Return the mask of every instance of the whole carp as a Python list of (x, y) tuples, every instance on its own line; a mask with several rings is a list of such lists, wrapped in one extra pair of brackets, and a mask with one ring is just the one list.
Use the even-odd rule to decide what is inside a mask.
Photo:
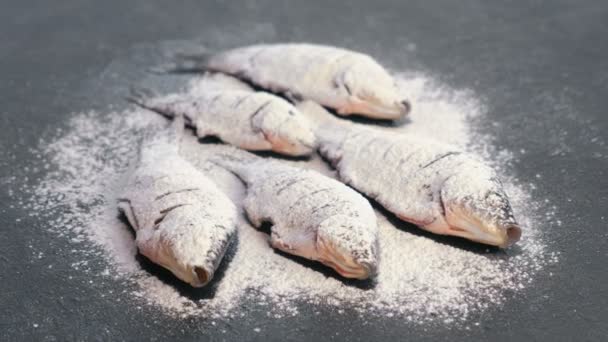
[(139, 163), (127, 179), (124, 191), (118, 200), (118, 208), (126, 216), (136, 235), (136, 244), (139, 252), (153, 262), (162, 266), (169, 270), (177, 277), (195, 287), (204, 286), (211, 280), (226, 251), (236, 231), (237, 209), (230, 199), (208, 178), (178, 154), (178, 141), (184, 126), (184, 120), (179, 116), (172, 125), (164, 131), (150, 133), (144, 140), (141, 147)]
[(378, 259), (378, 231), (375, 213), (367, 200), (362, 196), (342, 183), (311, 170), (302, 169), (242, 152), (235, 158), (235, 154), (214, 156), (211, 160), (236, 174), (246, 184), (247, 192), (244, 202), (244, 209), (253, 226), (259, 227), (266, 223), (272, 224), (270, 242), (273, 247), (287, 253), (320, 262), (332, 268), (342, 276), (349, 278), (365, 279), (376, 274)]
[(518, 241), (521, 235), (521, 229), (514, 217), (509, 200), (495, 171), (477, 158), (450, 146), (420, 137), (381, 131), (337, 119), (315, 103), (304, 102), (298, 105), (302, 112), (315, 117), (320, 122), (316, 132), (320, 154), (329, 161), (337, 171), (340, 179), (374, 200), (401, 219), (413, 223), (426, 230), (436, 234), (459, 236), (473, 241), (505, 248)]
[(408, 114), (411, 106), (409, 102), (400, 92), (393, 78), (375, 59), (365, 54), (337, 47), (300, 43), (289, 43), (285, 44), (265, 44), (242, 47), (215, 54), (207, 54), (183, 56), (173, 65), (165, 66), (166, 71), (186, 72), (207, 70), (226, 73), (245, 80), (260, 87), (296, 100), (311, 100), (333, 109), (340, 115), (348, 115), (355, 114), (377, 119), (398, 119)]

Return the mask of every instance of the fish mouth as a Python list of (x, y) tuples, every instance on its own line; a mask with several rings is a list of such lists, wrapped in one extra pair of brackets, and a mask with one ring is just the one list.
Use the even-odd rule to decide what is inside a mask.
[(277, 153), (282, 154), (288, 155), (294, 157), (299, 157), (308, 156), (312, 154), (313, 148), (308, 146), (302, 145), (287, 145), (273, 145), (272, 150)]
[(202, 266), (196, 266), (182, 263), (181, 264), (169, 248), (164, 247), (158, 248), (148, 248), (151, 246), (143, 245), (139, 245), (138, 247), (141, 254), (147, 257), (148, 259), (170, 271), (179, 279), (189, 284), (194, 287), (203, 287), (213, 278), (213, 272)]
[(193, 278), (193, 282), (191, 282), (191, 285), (195, 287), (200, 287), (204, 286), (210, 282), (212, 275), (206, 270), (202, 267), (196, 265), (193, 269), (194, 276)]
[(319, 261), (325, 265), (333, 269), (343, 277), (347, 278), (362, 279), (366, 279), (373, 275), (374, 270), (370, 264), (365, 262), (356, 262), (351, 256), (346, 253), (342, 253), (332, 244), (319, 237), (317, 247), (319, 254)]
[(140, 252), (150, 260), (170, 271), (179, 279), (189, 284), (193, 287), (202, 287), (208, 284), (213, 276), (213, 272), (207, 269), (203, 266), (196, 266), (184, 265), (177, 261), (172, 255), (161, 249), (160, 253), (148, 250), (142, 250), (140, 247)]
[(460, 219), (450, 224), (447, 230), (447, 234), (462, 237), (477, 242), (490, 245), (497, 246), (501, 248), (508, 248), (517, 242), (521, 237), (521, 227), (515, 223), (511, 223), (503, 225), (491, 224), (485, 224), (482, 222), (477, 223), (464, 219)]
[(209, 283), (214, 274), (202, 266), (189, 266), (182, 271), (178, 271), (174, 268), (169, 268), (176, 276), (193, 287), (198, 288), (203, 287)]
[(296, 141), (273, 135), (268, 134), (264, 134), (266, 140), (270, 142), (272, 151), (279, 153), (297, 157), (302, 156), (307, 156), (313, 153), (314, 147), (314, 143), (305, 142), (300, 139), (296, 139)]
[(370, 118), (386, 120), (393, 120), (400, 119), (408, 115), (411, 110), (411, 103), (407, 100), (403, 100), (397, 101), (392, 105), (376, 103), (361, 100), (353, 104), (350, 112), (354, 114), (364, 114)]

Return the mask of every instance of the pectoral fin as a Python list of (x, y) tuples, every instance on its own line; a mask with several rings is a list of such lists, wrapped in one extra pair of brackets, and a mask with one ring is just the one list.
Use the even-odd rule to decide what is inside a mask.
[(120, 212), (124, 214), (129, 222), (129, 223), (134, 229), (135, 230), (139, 230), (140, 228), (138, 223), (130, 200), (122, 198), (124, 199), (118, 199), (118, 208)]

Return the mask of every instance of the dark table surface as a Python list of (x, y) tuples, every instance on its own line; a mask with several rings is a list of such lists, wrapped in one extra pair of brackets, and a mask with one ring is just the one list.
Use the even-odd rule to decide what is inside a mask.
[[(0, 5), (0, 266), (0, 340), (133, 340), (144, 339), (281, 340), (324, 339), (375, 340), (386, 338), (421, 340), (580, 340), (608, 340), (608, 270), (607, 261), (608, 151), (605, 144), (608, 127), (608, 1), (355, 1), (328, 4), (324, 1), (288, 1), (207, 2), (113, 1), (3, 1)], [(80, 276), (68, 267), (78, 257), (69, 253), (69, 243), (44, 230), (42, 223), (15, 220), (26, 215), (18, 206), (10, 210), (8, 176), (25, 175), (25, 168), (36, 163), (30, 151), (41, 135), (64, 125), (71, 113), (95, 106), (95, 98), (72, 95), (90, 78), (98, 75), (110, 63), (137, 45), (169, 40), (241, 35), (254, 44), (257, 31), (267, 41), (306, 41), (344, 46), (381, 56), (384, 63), (397, 68), (424, 71), (455, 87), (472, 89), (487, 105), (490, 113), (481, 125), (504, 148), (527, 153), (518, 154), (512, 171), (521, 179), (534, 179), (533, 198), (551, 200), (563, 225), (546, 225), (552, 248), (560, 253), (560, 262), (552, 268), (552, 278), (539, 276), (531, 287), (499, 308), (478, 316), (480, 324), (471, 328), (412, 325), (395, 318), (369, 318), (365, 326), (357, 319), (333, 314), (313, 315), (304, 310), (297, 317), (274, 320), (259, 312), (248, 311), (242, 319), (219, 323), (225, 331), (205, 328), (196, 318), (178, 320), (159, 314), (152, 308), (134, 309), (128, 300), (116, 301), (124, 285), (66, 281), (66, 275)], [(103, 286), (115, 286), (116, 298), (101, 297)], [(31, 248), (46, 252), (43, 261), (33, 258)], [(259, 334), (253, 333), (253, 327), (263, 327)]]

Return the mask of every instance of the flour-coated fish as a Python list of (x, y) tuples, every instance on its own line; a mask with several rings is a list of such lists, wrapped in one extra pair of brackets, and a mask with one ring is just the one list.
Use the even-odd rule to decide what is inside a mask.
[(315, 147), (315, 137), (309, 122), (292, 104), (277, 96), (268, 93), (207, 87), (202, 87), (193, 93), (175, 94), (163, 96), (153, 96), (135, 92), (129, 99), (140, 106), (170, 117), (183, 115), (189, 124), (196, 128), (196, 133), (199, 137), (214, 136), (225, 142), (244, 149), (255, 151), (273, 151), (281, 154), (293, 156), (303, 156), (310, 155)]
[(256, 45), (238, 48), (213, 55), (183, 56), (176, 66), (168, 67), (174, 71), (186, 71), (207, 70), (223, 72), (246, 80), (258, 86), (297, 100), (312, 100), (324, 106), (334, 109), (341, 115), (356, 114), (378, 119), (397, 119), (406, 115), (410, 109), (410, 104), (399, 91), (392, 76), (373, 58), (365, 54), (341, 48), (314, 44), (290, 43)]
[(358, 193), (341, 183), (312, 170), (301, 169), (279, 162), (254, 156), (243, 151), (237, 159), (236, 154), (215, 156), (212, 161), (232, 171), (245, 183), (247, 190), (244, 206), (245, 211), (251, 223), (257, 228), (266, 222), (272, 223), (270, 240), (273, 247), (290, 254), (318, 261), (332, 268), (343, 277), (365, 279), (376, 274), (378, 259), (378, 231), (375, 213), (367, 200)]
[(168, 269), (177, 277), (195, 287), (204, 286), (211, 280), (236, 230), (237, 209), (230, 199), (208, 178), (188, 162), (178, 155), (178, 137), (184, 126), (183, 119), (178, 118), (168, 130), (148, 135), (142, 144), (139, 164), (129, 176), (123, 193), (118, 199), (118, 207), (125, 215), (136, 234), (136, 244), (140, 253), (152, 261)]
[(298, 105), (302, 111), (324, 122), (316, 129), (320, 154), (330, 161), (336, 169), (341, 180), (373, 199), (400, 218), (436, 234), (452, 235), (491, 245), (507, 247), (519, 240), (522, 231), (515, 219), (508, 198), (498, 177), (493, 169), (473, 156), (447, 145), (419, 137), (382, 131), (340, 121), (312, 101)]

